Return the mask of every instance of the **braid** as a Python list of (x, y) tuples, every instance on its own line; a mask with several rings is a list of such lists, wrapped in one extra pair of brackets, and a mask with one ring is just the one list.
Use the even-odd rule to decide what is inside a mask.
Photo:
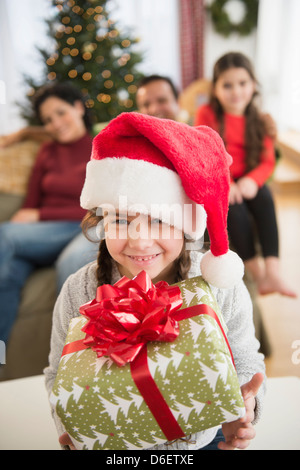
[[(105, 238), (100, 241), (97, 262), (96, 277), (98, 286), (105, 284), (111, 284), (112, 274), (113, 265), (111, 256), (107, 249)], [(96, 209), (93, 209), (86, 214), (81, 224), (82, 229), (84, 233), (88, 240), (94, 241), (90, 236), (90, 229), (95, 228), (102, 219), (102, 216), (96, 216)]]
[(191, 266), (191, 260), (189, 251), (186, 250), (184, 245), (181, 255), (180, 255), (175, 262), (175, 282), (179, 282), (186, 279)]
[(100, 243), (99, 247), (99, 251), (97, 261), (97, 268), (96, 273), (98, 286), (105, 284), (111, 284), (112, 278), (112, 267), (113, 267), (111, 255), (108, 252), (105, 239), (103, 239)]

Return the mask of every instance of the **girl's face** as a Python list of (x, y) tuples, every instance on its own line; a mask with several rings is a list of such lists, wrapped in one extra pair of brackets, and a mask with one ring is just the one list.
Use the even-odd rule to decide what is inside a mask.
[(115, 215), (107, 215), (104, 219), (107, 249), (112, 257), (117, 263), (121, 275), (132, 278), (143, 270), (147, 272), (154, 283), (163, 280), (170, 283), (174, 282), (173, 263), (179, 256), (183, 248), (184, 240), (183, 233), (173, 227), (163, 223), (157, 219), (152, 219), (146, 215), (139, 214), (132, 216), (119, 214)]
[(79, 101), (77, 101), (72, 105), (61, 99), (53, 96), (46, 99), (40, 106), (40, 113), (41, 119), (47, 132), (51, 135), (53, 139), (61, 143), (70, 143), (79, 139), (86, 133), (86, 128), (83, 120), (84, 112), (84, 105)]
[(223, 109), (227, 113), (237, 115), (243, 115), (254, 94), (256, 85), (254, 80), (251, 77), (245, 68), (238, 68), (234, 67), (222, 72), (216, 82), (214, 88), (214, 95), (219, 101)]

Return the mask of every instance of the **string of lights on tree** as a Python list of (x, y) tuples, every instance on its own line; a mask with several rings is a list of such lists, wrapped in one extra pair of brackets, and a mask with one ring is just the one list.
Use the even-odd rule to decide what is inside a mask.
[[(138, 70), (138, 66), (142, 60), (142, 54), (135, 50), (138, 39), (119, 29), (117, 23), (109, 17), (108, 4), (112, 4), (114, 0), (51, 0), (53, 8), (53, 17), (46, 20), (48, 34), (53, 44), (52, 51), (37, 48), (44, 65), (44, 78), (38, 81), (26, 74), (25, 80), (29, 88), (28, 97), (31, 98), (39, 87), (45, 84), (53, 82), (70, 82), (81, 89), (86, 98), (86, 105), (91, 110), (95, 122), (106, 122), (124, 111), (131, 111), (135, 109), (135, 102), (136, 84), (142, 75)], [(28, 106), (23, 106), (23, 117), (33, 124), (35, 119), (28, 111)]]

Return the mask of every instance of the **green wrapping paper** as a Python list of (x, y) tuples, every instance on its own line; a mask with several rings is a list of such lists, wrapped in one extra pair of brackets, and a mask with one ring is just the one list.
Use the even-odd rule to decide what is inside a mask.
[[(64, 355), (61, 359), (57, 375), (50, 399), (52, 405), (77, 449), (96, 450), (109, 450), (146, 449), (166, 442), (167, 438), (158, 424), (133, 380), (129, 364), (119, 367), (108, 357), (97, 358), (96, 353), (89, 348)], [(223, 332), (215, 319), (205, 313), (179, 322), (180, 334), (173, 343), (153, 342), (147, 344), (147, 360), (150, 373), (178, 424), (186, 436), (215, 426), (241, 418), (245, 412), (244, 405), (237, 376)], [(181, 291), (183, 302), (182, 308), (203, 304), (212, 308), (217, 315), (224, 330), (227, 331), (219, 308), (209, 287), (201, 276), (178, 283)], [(83, 339), (85, 335), (81, 330), (87, 320), (82, 316), (78, 316), (71, 321), (65, 344)]]

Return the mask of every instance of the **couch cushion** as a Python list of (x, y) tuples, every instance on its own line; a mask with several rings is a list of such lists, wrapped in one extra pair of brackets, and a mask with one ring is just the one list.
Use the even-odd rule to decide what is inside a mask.
[(18, 313), (18, 319), (27, 316), (31, 316), (37, 313), (42, 315), (53, 311), (54, 304), (57, 296), (56, 276), (55, 267), (49, 267), (47, 268), (40, 268), (35, 270), (29, 277), (22, 291), (20, 307)]
[(19, 195), (25, 195), (27, 187), (28, 180), (40, 146), (40, 142), (29, 140), (25, 140), (25, 141), (13, 144), (4, 148), (0, 148), (0, 192)]
[(14, 213), (16, 213), (21, 206), (23, 201), (23, 196), (14, 194), (9, 194), (1, 193), (0, 191), (0, 223), (3, 222), (7, 221), (11, 218)]

